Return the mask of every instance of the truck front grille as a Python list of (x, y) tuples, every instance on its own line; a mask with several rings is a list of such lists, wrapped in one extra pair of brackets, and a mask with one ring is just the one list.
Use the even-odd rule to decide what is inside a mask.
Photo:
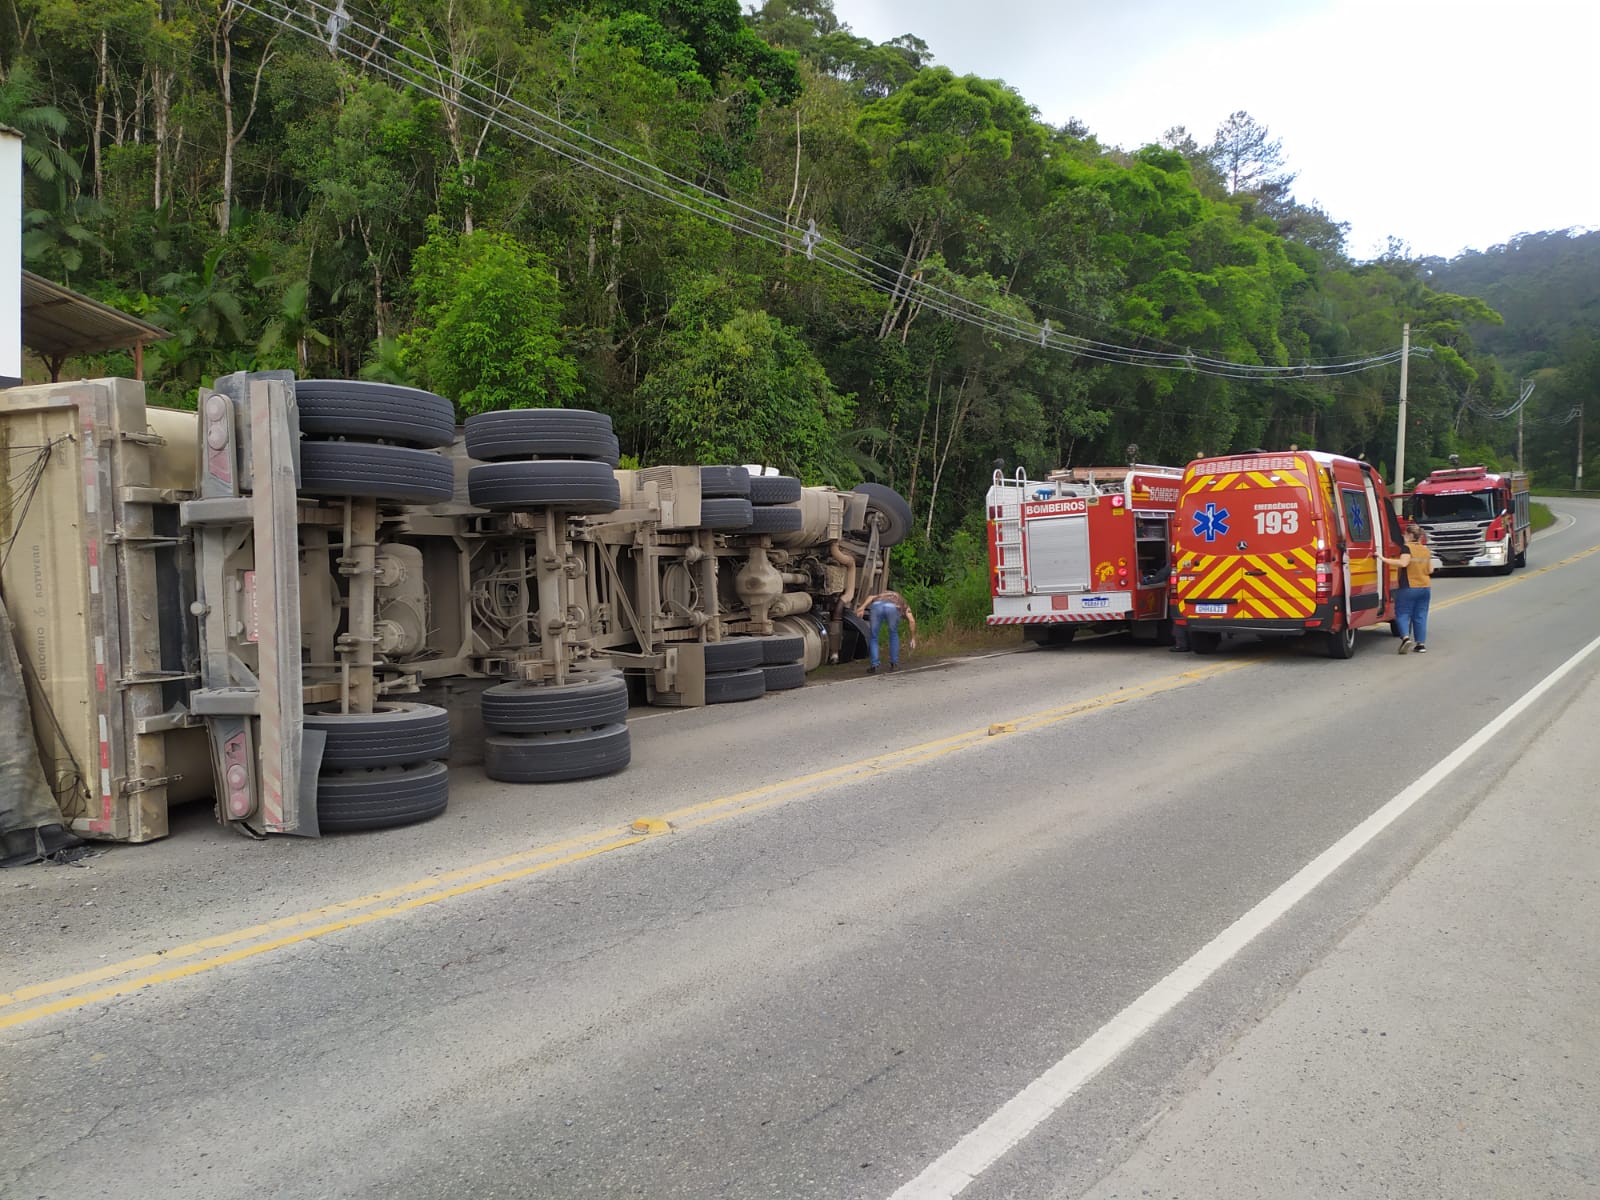
[(1424, 525), (1430, 547), (1435, 555), (1445, 564), (1459, 564), (1469, 562), (1485, 553), (1485, 532), (1489, 522)]

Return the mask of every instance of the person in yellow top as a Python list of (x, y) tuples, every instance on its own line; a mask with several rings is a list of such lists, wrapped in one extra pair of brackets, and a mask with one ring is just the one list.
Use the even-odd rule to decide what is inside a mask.
[(1395, 593), (1395, 626), (1401, 637), (1397, 653), (1404, 654), (1413, 648), (1419, 653), (1426, 652), (1427, 625), (1431, 594), (1432, 555), (1421, 527), (1412, 519), (1405, 523), (1405, 540), (1403, 553), (1394, 559), (1378, 555), (1377, 561), (1400, 568)]

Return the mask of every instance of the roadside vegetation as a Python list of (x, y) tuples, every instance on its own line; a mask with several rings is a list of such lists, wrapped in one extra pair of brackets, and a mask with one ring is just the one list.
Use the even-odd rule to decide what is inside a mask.
[[(917, 534), (895, 553), (895, 578), (931, 629), (975, 631), (988, 604), (982, 497), (994, 471), (1141, 460), (1179, 465), (1202, 453), (1294, 444), (1390, 461), (1396, 438), (1398, 362), (1334, 375), (1301, 369), (1389, 356), (1411, 324), (1407, 466), (1419, 475), (1449, 460), (1509, 466), (1524, 379), (1537, 385), (1523, 413), (1528, 463), (1538, 478), (1569, 478), (1577, 409), (1600, 387), (1600, 233), (1544, 232), (1449, 261), (1417, 258), (1399, 241), (1373, 262), (1351, 259), (1339, 217), (1296, 195), (1291, 155), (1255, 116), (1239, 111), (1210, 134), (1175, 128), (1147, 147), (1109, 147), (1078, 119), (1050, 125), (1012, 88), (933, 64), (934, 49), (912, 34), (877, 44), (840, 25), (829, 0), (770, 0), (743, 13), (737, 0), (378, 0), (286, 28), (275, 0), (128, 0), (91, 6), (18, 0), (0, 40), (0, 121), (26, 135), (25, 265), (172, 332), (145, 355), (148, 384), (161, 403), (192, 406), (196, 385), (229, 370), (274, 368), (420, 384), (451, 396), (462, 415), (505, 406), (579, 405), (611, 414), (630, 462), (767, 462), (812, 483), (886, 482), (912, 505)], [(131, 357), (116, 352), (66, 364), (67, 373), (132, 374)]]

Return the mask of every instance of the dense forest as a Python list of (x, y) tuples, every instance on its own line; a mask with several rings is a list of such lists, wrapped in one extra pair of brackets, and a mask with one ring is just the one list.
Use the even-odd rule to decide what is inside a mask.
[[(1525, 407), (1498, 419), (1508, 428), (1523, 424), (1524, 459), (1538, 481), (1548, 488), (1573, 486), (1576, 467), (1577, 429), (1586, 401), (1600, 401), (1600, 232), (1561, 231), (1524, 234), (1482, 253), (1468, 253), (1451, 260), (1425, 259), (1420, 262), (1428, 284), (1482, 299), (1503, 317), (1502, 325), (1473, 329), (1476, 345), (1502, 363), (1505, 373), (1523, 381), (1509, 404), (1502, 397), (1480, 394), (1470, 399), (1477, 413), (1495, 416), (1512, 408), (1531, 384)], [(1585, 434), (1585, 483), (1595, 488), (1593, 434)], [(1600, 422), (1600, 402), (1586, 416)]]
[[(997, 461), (1039, 472), (1067, 462), (1184, 461), (1203, 452), (1292, 443), (1389, 460), (1395, 442), (1401, 325), (1412, 325), (1407, 475), (1461, 456), (1508, 462), (1521, 376), (1536, 371), (1541, 465), (1555, 465), (1564, 403), (1596, 382), (1594, 288), (1583, 314), (1540, 292), (1539, 271), (1593, 285), (1596, 240), (1537, 234), (1464, 263), (1415, 260), (1399, 243), (1375, 262), (1351, 261), (1337, 217), (1296, 199), (1281, 145), (1243, 111), (1204, 141), (1181, 128), (1136, 151), (1103, 145), (1078, 121), (1052, 127), (1004, 83), (952, 73), (912, 34), (876, 45), (839, 23), (828, 0), (771, 0), (745, 13), (731, 0), (360, 0), (13, 0), (0, 27), (0, 121), (25, 133), (27, 266), (172, 331), (145, 359), (150, 389), (166, 404), (192, 404), (195, 385), (231, 369), (289, 367), (309, 376), (358, 375), (422, 384), (453, 398), (463, 413), (516, 405), (576, 405), (608, 411), (637, 461), (766, 461), (816, 482), (886, 481), (909, 498), (921, 529), (903, 559), (914, 578), (972, 568), (984, 488)], [(132, 373), (126, 355), (72, 363), (79, 374)], [(1527, 313), (1539, 330), (1502, 328), (1499, 313)]]

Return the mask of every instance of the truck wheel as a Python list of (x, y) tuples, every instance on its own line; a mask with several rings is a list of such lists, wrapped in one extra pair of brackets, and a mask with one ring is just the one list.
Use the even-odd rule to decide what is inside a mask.
[(762, 654), (760, 661), (762, 665), (776, 665), (793, 663), (800, 660), (804, 657), (806, 646), (804, 637), (800, 635), (776, 634), (767, 636), (754, 637), (750, 640), (760, 645)]
[(747, 499), (716, 497), (702, 500), (699, 527), (706, 530), (742, 531), (750, 529), (753, 523), (755, 510)]
[(366, 498), (403, 503), (426, 504), (448, 501), (454, 496), (454, 474), (450, 461), (429, 450), (392, 445), (337, 441), (304, 441), (301, 445), (301, 493), (305, 495)]
[(1221, 634), (1210, 631), (1199, 631), (1191, 630), (1189, 637), (1190, 648), (1196, 655), (1206, 655), (1215, 654), (1221, 646)]
[(327, 736), (321, 764), (324, 770), (343, 770), (416, 764), (447, 757), (450, 749), (450, 727), (448, 711), (431, 705), (384, 702), (371, 715), (310, 710), (304, 716), (304, 728), (322, 730)]
[(867, 496), (869, 512), (878, 514), (880, 545), (887, 548), (898, 544), (908, 536), (913, 526), (913, 516), (908, 504), (895, 490), (884, 485), (873, 483), (862, 483), (852, 490)]
[(797, 688), (804, 685), (806, 672), (803, 662), (792, 662), (784, 664), (765, 665), (760, 669), (763, 676), (765, 693)]
[(750, 637), (737, 637), (715, 642), (706, 643), (704, 647), (705, 670), (708, 674), (715, 673), (743, 671), (758, 667), (764, 663), (764, 650), (762, 639)]
[(802, 529), (803, 515), (800, 509), (781, 506), (754, 506), (749, 528), (751, 532), (760, 534), (796, 531)]
[(609, 415), (582, 409), (519, 409), (484, 413), (469, 417), (465, 423), (465, 445), (470, 458), (486, 462), (527, 458), (592, 459), (615, 469), (619, 461), (619, 444)]
[(1356, 646), (1356, 629), (1348, 623), (1343, 629), (1325, 634), (1328, 657), (1336, 659), (1349, 659), (1354, 655)]
[(448, 399), (420, 389), (359, 380), (298, 380), (293, 387), (302, 433), (319, 438), (342, 437), (393, 442), (421, 448), (439, 448), (451, 445), (455, 432), (454, 404)]
[(412, 767), (386, 767), (360, 770), (325, 772), (318, 777), (318, 823), (322, 832), (349, 832), (388, 828), (412, 824), (432, 818), (445, 810), (448, 796), (448, 767), (438, 761)]
[(765, 678), (762, 667), (753, 669), (715, 673), (708, 672), (705, 678), (705, 698), (708, 705), (713, 704), (738, 702), (760, 698), (765, 692)]
[(625, 768), (631, 760), (631, 744), (627, 725), (618, 723), (580, 731), (488, 735), (484, 742), (484, 772), (492, 780), (515, 783), (548, 783), (584, 779), (612, 773)]
[(1513, 562), (1515, 567), (1520, 569), (1527, 567), (1527, 548), (1525, 548), (1515, 554)]
[(794, 503), (800, 500), (803, 486), (798, 478), (782, 475), (774, 476), (750, 476), (750, 489), (749, 498), (754, 505), (773, 505)]
[(499, 511), (548, 506), (576, 513), (601, 513), (616, 511), (621, 505), (620, 489), (612, 469), (603, 462), (576, 460), (539, 460), (495, 463), (471, 467), (468, 476), (469, 501), (473, 506)]
[(515, 682), (499, 684), (486, 689), (481, 696), (481, 713), (484, 726), (499, 733), (533, 733), (588, 729), (625, 722), (629, 706), (627, 684), (621, 676), (604, 675), (594, 679), (554, 686)]
[(751, 499), (751, 478), (747, 469), (741, 466), (712, 465), (700, 467), (701, 494), (703, 498), (728, 498)]

